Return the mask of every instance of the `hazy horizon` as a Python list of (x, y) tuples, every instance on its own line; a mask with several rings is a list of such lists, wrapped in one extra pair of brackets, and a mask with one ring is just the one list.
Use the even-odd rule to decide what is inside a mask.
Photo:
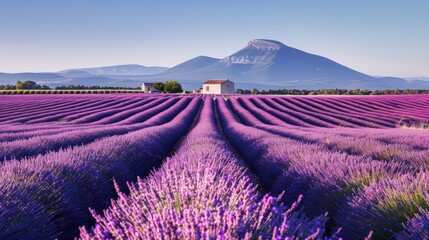
[(54, 72), (72, 68), (82, 68), (129, 64), (137, 64), (147, 66), (171, 67), (197, 56), (203, 55), (218, 58), (223, 58), (241, 49), (252, 39), (271, 39), (310, 53), (326, 57), (346, 66), (370, 75), (406, 77), (429, 77), (429, 69), (427, 65), (429, 61), (429, 33), (426, 29), (429, 24), (429, 19), (426, 15), (429, 9), (429, 3), (421, 0), (412, 3), (394, 0), (348, 2), (332, 0), (322, 2), (310, 1), (218, 1), (214, 2), (170, 1), (161, 1), (153, 2), (132, 0), (125, 3), (99, 0), (89, 2), (81, 0), (70, 2), (64, 1), (44, 0), (35, 2), (3, 0), (0, 6), (0, 72)]

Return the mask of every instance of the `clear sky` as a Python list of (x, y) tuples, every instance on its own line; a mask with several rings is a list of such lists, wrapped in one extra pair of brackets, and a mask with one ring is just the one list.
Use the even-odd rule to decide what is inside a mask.
[(196, 56), (203, 55), (220, 58), (227, 56), (244, 47), (249, 40), (259, 38), (272, 39), (302, 50), (327, 57), (342, 64), (371, 75), (412, 76), (429, 76), (429, 0), (362, 0), (356, 1), (334, 0), (257, 0), (224, 0), (210, 1), (170, 0), (0, 0), (0, 72), (49, 71), (57, 71), (69, 68), (88, 67), (133, 63), (149, 66), (173, 66)]

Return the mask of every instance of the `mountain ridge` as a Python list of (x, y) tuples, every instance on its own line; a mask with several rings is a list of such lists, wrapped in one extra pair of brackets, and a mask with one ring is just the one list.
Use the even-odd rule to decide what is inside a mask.
[(3, 79), (15, 80), (25, 76), (31, 80), (35, 79), (49, 85), (60, 82), (66, 82), (73, 84), (72, 82), (87, 83), (83, 85), (91, 85), (91, 79), (96, 79), (97, 84), (103, 84), (102, 78), (106, 79), (104, 84), (112, 86), (131, 86), (135, 87), (146, 81), (163, 81), (169, 79), (175, 79), (180, 81), (185, 89), (199, 88), (204, 81), (213, 78), (228, 78), (236, 83), (236, 87), (248, 89), (261, 86), (263, 89), (276, 88), (316, 89), (326, 88), (365, 89), (373, 90), (378, 89), (384, 89), (429, 88), (429, 82), (421, 81), (408, 81), (402, 78), (388, 77), (374, 77), (355, 70), (325, 57), (303, 51), (286, 45), (278, 41), (266, 39), (253, 39), (243, 48), (232, 54), (223, 58), (215, 58), (207, 56), (199, 56), (188, 60), (170, 68), (158, 67), (150, 67), (134, 64), (119, 65), (102, 67), (69, 69), (54, 73), (43, 73), (55, 75), (47, 75), (45, 80), (42, 73), (38, 73), (23, 75), (0, 74), (0, 85)]
[(135, 64), (124, 64), (120, 65), (116, 65), (99, 67), (85, 68), (79, 68), (63, 70), (57, 73), (62, 74), (67, 73), (71, 71), (82, 71), (87, 72), (94, 75), (148, 75), (155, 74), (159, 73), (168, 69), (168, 68), (164, 67), (152, 66), (146, 66)]

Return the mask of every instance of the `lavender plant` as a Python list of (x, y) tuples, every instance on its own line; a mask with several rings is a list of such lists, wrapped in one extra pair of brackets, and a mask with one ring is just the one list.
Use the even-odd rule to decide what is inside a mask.
[(404, 230), (403, 230), (395, 235), (395, 238), (402, 240), (411, 240), (418, 239), (420, 240), (429, 239), (429, 211), (425, 210), (421, 210), (421, 213), (412, 218), (409, 218), (407, 222), (403, 224)]
[(429, 191), (429, 176), (427, 171), (423, 170), (417, 174), (411, 173), (402, 175), (395, 178), (387, 178), (379, 182), (375, 182), (348, 199), (341, 207), (337, 215), (334, 220), (339, 224), (342, 224), (343, 228), (342, 234), (347, 238), (356, 239), (360, 237), (364, 237), (362, 234), (373, 229), (375, 238), (391, 238), (397, 233), (403, 230), (403, 226), (407, 221), (408, 218), (412, 218), (418, 214), (424, 209), (429, 209), (429, 202), (426, 201), (425, 196)]
[[(147, 128), (124, 135), (103, 139), (87, 145), (61, 150), (18, 161), (13, 160), (5, 162), (0, 166), (0, 184), (2, 191), (0, 199), (0, 229), (1, 227), (0, 239), (9, 239), (20, 238), (26, 229), (34, 227), (38, 230), (37, 238), (69, 238), (75, 233), (78, 225), (87, 224), (90, 216), (86, 209), (90, 206), (96, 209), (101, 209), (107, 206), (109, 199), (114, 196), (114, 190), (111, 184), (112, 178), (116, 178), (119, 185), (124, 186), (126, 181), (131, 180), (137, 176), (146, 176), (153, 167), (159, 166), (164, 156), (172, 149), (174, 145), (189, 127), (202, 101), (196, 98), (183, 111), (173, 108), (168, 110), (169, 114), (163, 117), (173, 120), (159, 126)], [(30, 226), (29, 224), (34, 216), (30, 214), (26, 215), (28, 208), (23, 204), (40, 209), (39, 215)]]
[(216, 129), (211, 99), (207, 98), (199, 120), (195, 128), (190, 132), (173, 157), (165, 161), (161, 168), (151, 174), (149, 178), (144, 180), (140, 179), (134, 184), (129, 184), (130, 194), (126, 195), (117, 188), (119, 198), (111, 202), (111, 207), (103, 212), (104, 216), (100, 216), (95, 211), (91, 211), (98, 224), (89, 231), (82, 226), (80, 238), (85, 239), (142, 239), (146, 238), (159, 239), (247, 239), (259, 238), (266, 239), (303, 238), (313, 239), (322, 238), (327, 217), (323, 215), (311, 221), (296, 210), (298, 201), (288, 208), (278, 202), (280, 198), (275, 198), (268, 195), (260, 197), (256, 190), (256, 186), (249, 173), (229, 149)]

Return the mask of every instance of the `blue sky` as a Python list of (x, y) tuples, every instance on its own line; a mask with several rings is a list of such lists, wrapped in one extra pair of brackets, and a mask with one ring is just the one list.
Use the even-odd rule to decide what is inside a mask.
[(99, 66), (134, 63), (150, 66), (154, 65), (171, 67), (191, 58), (201, 55), (222, 58), (244, 47), (249, 40), (257, 38), (272, 39), (302, 50), (327, 57), (347, 66), (371, 75), (414, 76), (429, 76), (429, 1), (369, 0), (354, 1), (334, 0), (294, 0), (267, 0), (263, 1), (245, 0), (192, 1), (142, 0), (69, 0), (0, 0), (0, 72), (47, 71), (57, 71), (69, 68)]

